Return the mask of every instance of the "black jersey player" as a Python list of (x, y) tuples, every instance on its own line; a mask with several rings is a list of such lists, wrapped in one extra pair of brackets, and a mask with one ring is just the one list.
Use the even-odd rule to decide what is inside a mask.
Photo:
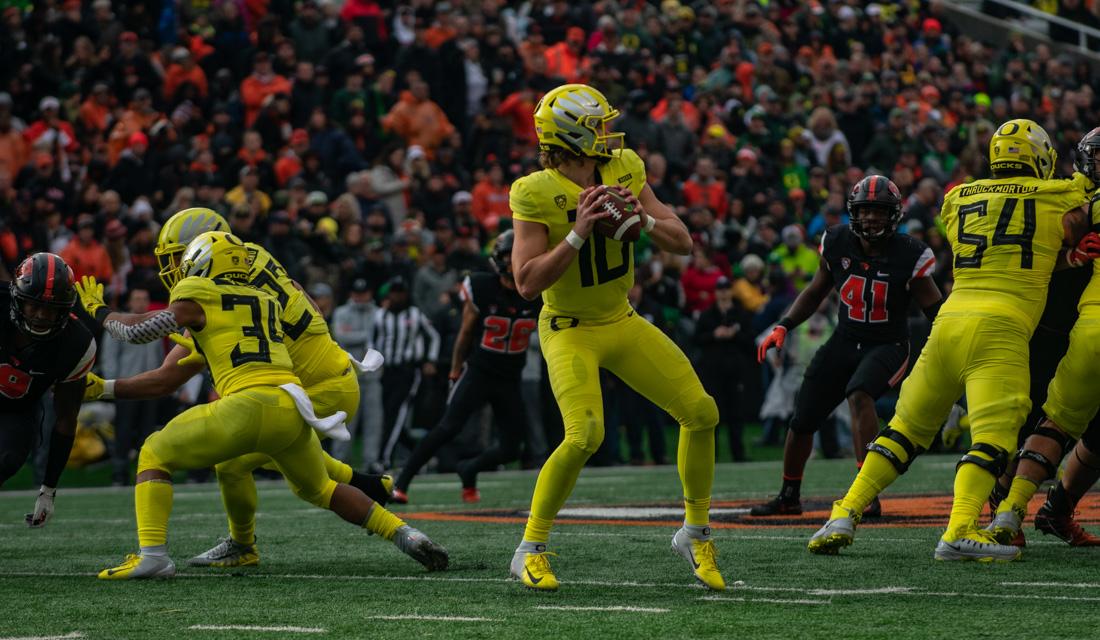
[(394, 485), (393, 502), (406, 503), (408, 487), (413, 478), (438, 449), (455, 438), (472, 415), (488, 404), (492, 407), (499, 434), (499, 444), (460, 464), (458, 470), (463, 486), (462, 498), (467, 502), (479, 501), (476, 479), (478, 473), (518, 458), (520, 443), (527, 417), (521, 394), (521, 375), (531, 334), (536, 330), (541, 302), (524, 300), (516, 290), (511, 269), (511, 252), (514, 236), (509, 229), (497, 239), (490, 259), (496, 273), (475, 273), (466, 278), (461, 289), (464, 302), (462, 324), (454, 349), (450, 377), (453, 383), (444, 414), (439, 423), (417, 446)]
[[(941, 304), (941, 294), (931, 277), (936, 261), (927, 245), (905, 234), (895, 233), (903, 212), (900, 193), (895, 184), (884, 176), (870, 175), (855, 185), (848, 198), (850, 223), (829, 228), (822, 237), (820, 266), (810, 284), (801, 292), (789, 310), (759, 347), (758, 358), (762, 363), (769, 348), (781, 349), (787, 333), (811, 316), (833, 288), (841, 301), (836, 332), (817, 352), (805, 371), (784, 449), (783, 481), (780, 493), (773, 501), (752, 508), (751, 516), (801, 514), (800, 485), (804, 469), (813, 447), (813, 433), (841, 401), (848, 400), (852, 418), (852, 433), (858, 464), (862, 463), (866, 446), (878, 433), (878, 420), (873, 401), (902, 380), (908, 368), (909, 350), (907, 313), (912, 299), (933, 319)], [(865, 515), (876, 515), (882, 510), (876, 498)]]
[(33, 513), (26, 515), (26, 523), (34, 528), (45, 525), (52, 513), (57, 484), (71, 451), (87, 373), (95, 362), (96, 346), (93, 336), (71, 313), (76, 297), (71, 269), (58, 255), (38, 252), (26, 259), (17, 268), (13, 282), (0, 285), (0, 487), (17, 472), (28, 459), (41, 433), (41, 399), (53, 387), (55, 421), (53, 425), (43, 482)]

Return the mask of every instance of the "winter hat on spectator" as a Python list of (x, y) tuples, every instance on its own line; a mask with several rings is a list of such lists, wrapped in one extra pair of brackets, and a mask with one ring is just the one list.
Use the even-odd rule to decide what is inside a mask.
[(426, 157), (426, 154), (423, 148), (419, 145), (411, 145), (406, 152), (406, 158), (409, 163), (417, 159)]
[(742, 161), (751, 162), (756, 161), (757, 157), (756, 153), (751, 149), (746, 147), (741, 149), (737, 152), (736, 157), (737, 161)]
[(585, 30), (579, 27), (573, 26), (568, 29), (566, 33), (566, 40), (571, 42), (582, 43), (585, 41)]
[(723, 275), (718, 278), (715, 285), (715, 290), (723, 290), (728, 289), (732, 287), (732, 281), (727, 277)]
[(129, 147), (134, 147), (140, 145), (148, 147), (148, 137), (143, 131), (136, 131), (129, 136), (128, 143)]
[(290, 137), (290, 144), (309, 143), (309, 136), (307, 132), (303, 129), (294, 129)]
[(333, 291), (331, 286), (323, 282), (319, 282), (310, 286), (308, 292), (312, 298), (333, 297)]
[(370, 287), (368, 283), (365, 279), (361, 278), (356, 278), (353, 282), (350, 289), (352, 293), (364, 293), (370, 291)]
[(763, 259), (758, 256), (759, 255), (749, 253), (745, 255), (740, 261), (739, 266), (742, 273), (747, 273), (751, 271), (762, 271), (765, 265)]
[(120, 42), (137, 42), (138, 38), (137, 34), (131, 31), (126, 31), (121, 34), (119, 38)]
[(289, 213), (284, 210), (276, 210), (269, 215), (269, 224), (282, 224), (291, 225), (291, 219)]
[(782, 229), (781, 235), (783, 243), (790, 247), (794, 247), (802, 243), (803, 239), (803, 233), (801, 228), (797, 225), (791, 224)]
[(460, 204), (468, 204), (472, 203), (472, 196), (470, 192), (462, 190), (455, 193), (452, 197), (452, 205), (456, 206)]
[(55, 110), (59, 109), (60, 105), (58, 98), (51, 96), (46, 96), (41, 99), (39, 103), (39, 110), (44, 111), (52, 109)]
[(328, 197), (323, 191), (312, 191), (307, 195), (306, 202), (307, 206), (320, 205), (328, 205)]

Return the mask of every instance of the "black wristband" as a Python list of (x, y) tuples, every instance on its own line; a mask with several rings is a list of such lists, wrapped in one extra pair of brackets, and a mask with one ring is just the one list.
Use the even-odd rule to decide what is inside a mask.
[(94, 316), (96, 321), (101, 325), (112, 311), (108, 307), (104, 305), (97, 308)]
[(778, 321), (777, 326), (781, 326), (789, 332), (795, 327), (795, 323), (791, 319), (787, 317), (783, 317)]
[(74, 442), (74, 437), (59, 433), (55, 430), (51, 434), (47, 461), (44, 474), (43, 484), (50, 487), (57, 487), (60, 476), (68, 461)]

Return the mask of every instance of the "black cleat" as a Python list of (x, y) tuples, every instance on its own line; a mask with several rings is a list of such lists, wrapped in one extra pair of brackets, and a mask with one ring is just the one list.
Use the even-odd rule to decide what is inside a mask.
[(862, 516), (864, 519), (869, 518), (878, 518), (882, 516), (882, 505), (877, 495), (864, 510)]
[(779, 496), (766, 503), (753, 506), (750, 510), (749, 516), (802, 515), (802, 506), (800, 500), (797, 499), (791, 500)]

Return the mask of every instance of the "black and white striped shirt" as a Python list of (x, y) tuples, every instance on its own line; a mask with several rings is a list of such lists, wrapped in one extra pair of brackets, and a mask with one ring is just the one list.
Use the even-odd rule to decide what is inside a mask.
[(411, 306), (397, 312), (381, 308), (375, 311), (372, 330), (371, 343), (375, 349), (381, 352), (385, 359), (385, 366), (397, 366), (427, 362), (437, 362), (441, 344), (440, 335), (431, 322), (417, 307)]

